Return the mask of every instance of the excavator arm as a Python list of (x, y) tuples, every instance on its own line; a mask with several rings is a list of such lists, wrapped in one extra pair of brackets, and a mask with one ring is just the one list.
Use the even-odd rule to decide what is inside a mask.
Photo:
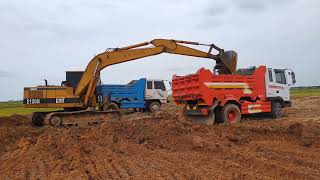
[[(102, 70), (108, 66), (116, 64), (134, 60), (159, 54), (164, 53), (176, 54), (197, 57), (212, 59), (216, 60), (216, 68), (220, 74), (230, 74), (234, 73), (236, 69), (237, 59), (237, 54), (233, 51), (228, 51), (226, 52), (213, 44), (202, 44), (195, 42), (173, 40), (161, 39), (154, 39), (153, 41), (141, 43), (134, 45), (121, 48), (116, 48), (111, 51), (107, 51), (100, 54), (96, 56), (89, 62), (75, 91), (75, 95), (81, 97), (84, 106), (90, 106), (89, 103), (93, 96), (100, 72)], [(206, 52), (182, 45), (182, 44), (197, 45), (206, 46), (210, 47), (208, 52)], [(216, 54), (211, 54), (213, 49), (217, 50), (220, 53)]]

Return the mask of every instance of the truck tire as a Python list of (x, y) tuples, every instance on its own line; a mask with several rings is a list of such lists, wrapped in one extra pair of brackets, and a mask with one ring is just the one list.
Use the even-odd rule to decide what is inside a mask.
[(153, 113), (161, 109), (161, 107), (160, 103), (153, 101), (155, 102), (151, 102), (148, 107), (149, 111)]
[(56, 127), (60, 126), (62, 123), (62, 119), (58, 116), (54, 116), (50, 118), (49, 121), (50, 125)]
[(222, 123), (223, 123), (223, 121), (221, 117), (222, 106), (221, 108), (221, 106), (217, 106), (214, 110), (215, 116), (215, 122), (219, 124)]
[(241, 114), (240, 110), (238, 106), (234, 104), (226, 104), (222, 109), (220, 114), (221, 120), (223, 123), (228, 124), (232, 124), (239, 123), (241, 120)]
[(113, 102), (110, 102), (108, 106), (108, 110), (113, 110), (117, 111), (119, 108), (117, 104)]
[(40, 113), (36, 113), (38, 112), (32, 114), (32, 124), (36, 126), (42, 126), (44, 122), (44, 114)]
[(283, 113), (283, 111), (281, 103), (277, 101), (276, 101), (272, 103), (271, 115), (273, 119), (277, 119), (282, 117)]

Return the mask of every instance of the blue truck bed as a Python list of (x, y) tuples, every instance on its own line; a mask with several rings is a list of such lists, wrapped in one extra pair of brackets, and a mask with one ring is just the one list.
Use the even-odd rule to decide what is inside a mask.
[(146, 79), (144, 78), (140, 78), (142, 79), (132, 81), (128, 84), (126, 85), (104, 84), (97, 86), (97, 87), (96, 91), (98, 96), (106, 98), (110, 98), (111, 102), (114, 102), (118, 104), (120, 108), (124, 109), (129, 108), (146, 108), (145, 95)]

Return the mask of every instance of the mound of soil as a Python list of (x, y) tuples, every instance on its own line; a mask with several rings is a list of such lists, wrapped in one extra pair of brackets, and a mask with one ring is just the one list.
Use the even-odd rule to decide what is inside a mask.
[(28, 124), (31, 125), (31, 123), (28, 117), (27, 116), (17, 115), (13, 115), (9, 117), (0, 117), (0, 127), (9, 126), (19, 126)]
[[(320, 97), (307, 99), (296, 99), (295, 108), (288, 112), (287, 116), (280, 120), (272, 120), (267, 117), (259, 120), (253, 117), (247, 117), (242, 123), (230, 126), (221, 125), (207, 126), (193, 123), (184, 118), (174, 105), (165, 106), (162, 112), (155, 114), (136, 113), (124, 115), (120, 120), (111, 120), (101, 125), (85, 127), (54, 128), (50, 127), (33, 127), (25, 116), (17, 116), (6, 118), (0, 118), (0, 179), (75, 179), (165, 179), (245, 179), (249, 178), (268, 179), (318, 179), (320, 175), (320, 130), (319, 109), (315, 109), (314, 113), (310, 113), (306, 107), (309, 102), (320, 103)], [(309, 108), (320, 108), (314, 106)]]

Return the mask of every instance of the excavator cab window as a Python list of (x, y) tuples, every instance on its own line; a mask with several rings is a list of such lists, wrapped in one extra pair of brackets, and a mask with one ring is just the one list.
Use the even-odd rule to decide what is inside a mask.
[(65, 80), (64, 85), (69, 87), (73, 87), (75, 88), (81, 79), (82, 76), (84, 72), (82, 71), (67, 71), (66, 74), (66, 82)]

